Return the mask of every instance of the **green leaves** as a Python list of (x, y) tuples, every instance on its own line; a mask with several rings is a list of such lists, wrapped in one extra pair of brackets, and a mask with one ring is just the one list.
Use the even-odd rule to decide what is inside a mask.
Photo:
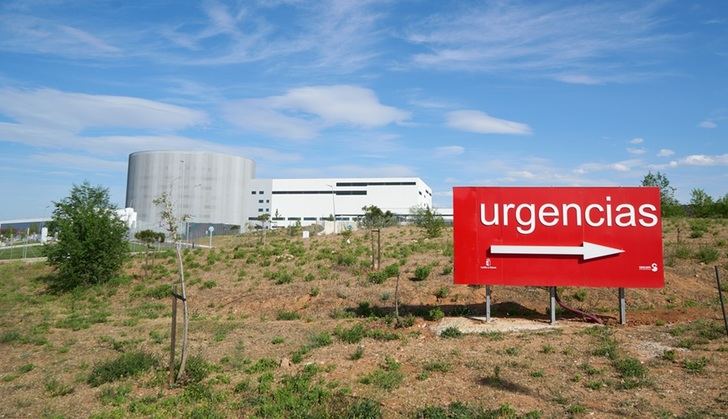
[(48, 226), (50, 232), (57, 235), (57, 242), (48, 246), (46, 250), (49, 264), (56, 268), (58, 275), (56, 286), (60, 289), (69, 289), (78, 286), (106, 282), (118, 273), (127, 255), (128, 245), (126, 238), (128, 229), (125, 224), (114, 212), (115, 208), (110, 202), (108, 190), (100, 186), (91, 186), (87, 181), (80, 185), (74, 185), (69, 196), (56, 203), (51, 222)]

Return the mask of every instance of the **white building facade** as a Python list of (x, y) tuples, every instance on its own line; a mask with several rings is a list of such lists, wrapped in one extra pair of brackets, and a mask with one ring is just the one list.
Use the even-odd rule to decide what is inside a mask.
[[(255, 161), (246, 158), (210, 152), (160, 151), (145, 151), (131, 154), (129, 158), (126, 205), (136, 211), (138, 228), (159, 228), (159, 209), (152, 201), (166, 191), (180, 213), (190, 215), (190, 222), (241, 226), (242, 230), (264, 227), (283, 227), (299, 224), (303, 226), (320, 223), (334, 215), (339, 222), (354, 222), (364, 214), (363, 207), (373, 205), (402, 217), (408, 216), (412, 207), (432, 207), (432, 190), (424, 181), (415, 177), (379, 178), (259, 179), (255, 179)], [(264, 223), (260, 221), (262, 214), (268, 214), (268, 221)]]

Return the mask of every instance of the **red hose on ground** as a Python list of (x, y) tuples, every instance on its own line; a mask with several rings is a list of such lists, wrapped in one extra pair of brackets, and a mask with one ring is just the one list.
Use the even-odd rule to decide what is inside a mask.
[(568, 306), (562, 302), (558, 295), (557, 289), (554, 287), (555, 293), (555, 298), (557, 303), (564, 309), (572, 312), (581, 316), (585, 319), (599, 324), (605, 324), (600, 318), (593, 314), (587, 313), (578, 309), (574, 308)]

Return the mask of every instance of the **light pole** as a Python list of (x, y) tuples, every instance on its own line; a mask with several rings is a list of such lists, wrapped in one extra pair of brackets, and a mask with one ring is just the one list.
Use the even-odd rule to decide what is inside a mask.
[(332, 195), (332, 203), (333, 215), (332, 213), (334, 224), (334, 234), (337, 234), (337, 222), (336, 215), (335, 198), (336, 194), (334, 189), (334, 185), (328, 184), (326, 185), (330, 187)]

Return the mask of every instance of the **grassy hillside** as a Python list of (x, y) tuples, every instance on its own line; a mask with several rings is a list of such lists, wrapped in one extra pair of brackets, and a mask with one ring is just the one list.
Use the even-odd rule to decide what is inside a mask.
[[(169, 285), (177, 275), (172, 253), (158, 254), (153, 267), (144, 268), (142, 256), (130, 261), (123, 276), (107, 284), (56, 295), (48, 289), (54, 275), (45, 264), (0, 263), (0, 399), (0, 416), (51, 417), (250, 417), (455, 417), (563, 417), (593, 413), (600, 417), (619, 416), (697, 417), (728, 414), (728, 393), (724, 388), (728, 357), (728, 342), (722, 330), (712, 265), (728, 268), (728, 229), (725, 221), (675, 219), (664, 222), (666, 287), (659, 290), (627, 290), (629, 326), (591, 326), (576, 319), (560, 322), (560, 328), (540, 332), (459, 334), (456, 329), (437, 337), (433, 330), (443, 316), (477, 315), (483, 313), (484, 290), (480, 287), (452, 286), (452, 231), (437, 239), (423, 239), (420, 231), (411, 227), (393, 227), (382, 231), (382, 273), (371, 273), (370, 242), (365, 232), (303, 240), (280, 231), (263, 238), (257, 235), (215, 238), (216, 249), (185, 251), (191, 311), (191, 363), (185, 385), (171, 390), (166, 388), (170, 313)], [(548, 298), (545, 288), (494, 287), (494, 315), (545, 321)], [(617, 315), (616, 290), (562, 288), (561, 295), (571, 305), (606, 316)], [(396, 327), (393, 314), (396, 275), (400, 276), (400, 326)]]

